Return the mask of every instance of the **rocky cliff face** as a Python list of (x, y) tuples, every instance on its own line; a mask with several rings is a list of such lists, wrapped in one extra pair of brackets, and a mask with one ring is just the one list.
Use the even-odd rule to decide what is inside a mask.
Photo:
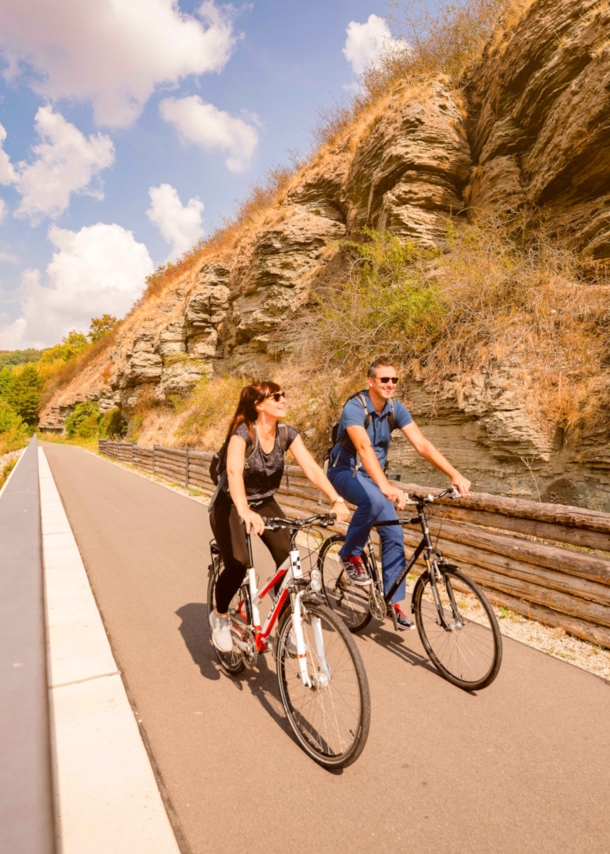
[[(598, 266), (610, 260), (610, 15), (606, 0), (535, 0), (514, 28), (490, 49), (463, 89), (463, 100), (440, 78), (399, 86), (370, 112), (323, 149), (293, 177), (282, 196), (229, 246), (206, 256), (159, 296), (151, 297), (125, 320), (112, 350), (90, 363), (74, 381), (54, 396), (42, 417), (42, 428), (59, 429), (75, 402), (89, 397), (99, 400), (102, 411), (118, 404), (130, 411), (145, 394), (163, 402), (175, 394), (184, 395), (202, 375), (230, 369), (259, 370), (277, 355), (278, 337), (287, 321), (305, 304), (313, 287), (335, 261), (338, 241), (365, 226), (390, 230), (422, 245), (446, 249), (447, 218), (477, 217), (481, 211), (521, 213), (546, 224), (559, 238)], [(548, 424), (536, 423), (523, 402), (528, 390), (527, 365), (505, 365), (434, 393), (415, 383), (408, 393), (413, 413), (432, 439), (461, 467), (472, 474), (476, 489), (610, 508), (610, 436), (604, 423), (567, 438)], [(393, 463), (414, 479), (431, 484), (434, 476), (399, 442)]]
[(610, 9), (607, 3), (599, 0), (537, 0), (524, 15), (508, 42), (481, 64), (466, 87), (469, 114), (467, 124), (475, 168), (469, 202), (474, 214), (480, 210), (502, 212), (523, 208), (548, 223), (549, 230), (585, 256), (597, 261), (610, 259)]
[(103, 411), (115, 405), (133, 407), (146, 386), (159, 401), (165, 401), (173, 394), (185, 394), (202, 375), (230, 365), (249, 369), (268, 362), (273, 352), (272, 338), (305, 302), (317, 277), (336, 253), (338, 241), (361, 227), (390, 228), (427, 246), (444, 246), (447, 218), (462, 208), (462, 194), (470, 173), (470, 156), (462, 115), (445, 82), (439, 80), (414, 88), (399, 87), (362, 126), (348, 130), (334, 147), (322, 149), (310, 165), (297, 174), (282, 197), (268, 211), (258, 227), (246, 230), (231, 249), (207, 258), (162, 297), (149, 300), (129, 317), (122, 327), (104, 373), (97, 364), (55, 397), (41, 417), (43, 429), (58, 429), (70, 407), (79, 399), (96, 398)]

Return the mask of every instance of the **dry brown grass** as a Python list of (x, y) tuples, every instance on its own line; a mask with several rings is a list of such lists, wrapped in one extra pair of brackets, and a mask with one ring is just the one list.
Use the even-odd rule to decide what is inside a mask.
[(58, 366), (57, 370), (46, 380), (39, 410), (43, 411), (50, 401), (59, 391), (81, 375), (88, 366), (105, 353), (112, 349), (116, 342), (120, 326), (105, 335), (78, 356)]

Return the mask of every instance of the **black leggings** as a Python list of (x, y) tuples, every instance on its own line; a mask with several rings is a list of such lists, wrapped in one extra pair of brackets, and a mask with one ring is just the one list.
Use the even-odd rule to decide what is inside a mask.
[[(243, 582), (248, 566), (248, 555), (245, 526), (242, 522), (233, 503), (227, 500), (220, 494), (210, 513), (210, 521), (225, 567), (218, 580), (216, 588), (216, 608), (219, 613), (226, 613), (233, 597)], [(264, 531), (261, 538), (271, 553), (278, 568), (290, 554), (290, 534), (285, 528), (278, 531)], [(254, 508), (255, 512), (264, 517), (278, 517), (285, 518), (285, 514), (274, 499), (270, 498), (260, 505)]]

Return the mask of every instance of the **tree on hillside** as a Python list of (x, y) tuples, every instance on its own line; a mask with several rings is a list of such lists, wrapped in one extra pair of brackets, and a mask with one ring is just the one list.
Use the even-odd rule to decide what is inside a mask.
[(106, 313), (98, 318), (92, 318), (88, 335), (88, 338), (91, 343), (95, 343), (107, 334), (116, 328), (118, 324), (117, 318)]
[(0, 369), (10, 366), (14, 366), (38, 361), (43, 351), (32, 348), (29, 348), (24, 350), (6, 351), (0, 351)]
[(86, 336), (82, 333), (72, 330), (62, 340), (62, 342), (44, 350), (41, 357), (40, 362), (47, 365), (57, 361), (68, 362), (80, 353), (84, 351), (89, 346), (89, 342)]
[(41, 374), (32, 365), (27, 365), (21, 371), (13, 373), (5, 395), (7, 402), (28, 425), (35, 426), (38, 420), (37, 416), (44, 380)]

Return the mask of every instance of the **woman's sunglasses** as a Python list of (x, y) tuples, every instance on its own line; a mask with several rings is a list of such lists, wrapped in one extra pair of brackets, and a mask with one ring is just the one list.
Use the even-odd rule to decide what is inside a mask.
[(286, 397), (285, 392), (281, 391), (279, 392), (271, 393), (267, 395), (263, 398), (263, 400), (268, 399), (272, 399), (276, 402), (278, 402), (283, 398), (285, 401)]
[(384, 377), (378, 378), (380, 377), (376, 378), (383, 384), (385, 384), (389, 382), (393, 383), (395, 386), (398, 382), (398, 377)]

